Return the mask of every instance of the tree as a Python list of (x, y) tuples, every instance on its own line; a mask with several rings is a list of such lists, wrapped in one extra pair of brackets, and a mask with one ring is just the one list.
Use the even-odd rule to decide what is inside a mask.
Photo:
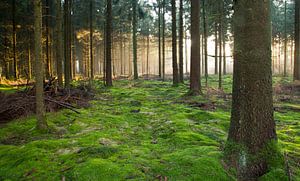
[(207, 26), (206, 9), (205, 2), (207, 1), (203, 0), (202, 1), (202, 7), (203, 11), (202, 9), (203, 17), (203, 25), (204, 33), (203, 31), (204, 41), (204, 54), (205, 70), (205, 76), (206, 88), (208, 85), (208, 50), (207, 45), (208, 47), (208, 43), (207, 36), (208, 38), (207, 30)]
[(47, 129), (47, 123), (45, 117), (44, 98), (43, 91), (44, 87), (43, 85), (44, 77), (43, 79), (44, 73), (44, 65), (42, 57), (42, 1), (40, 0), (35, 0), (34, 3), (34, 26), (35, 34), (34, 32), (35, 44), (35, 58), (36, 64), (35, 68), (36, 80), (36, 105), (37, 125), (38, 129), (43, 130)]
[(163, 5), (162, 10), (163, 8), (162, 22), (163, 20), (162, 25), (162, 72), (163, 80), (165, 80), (165, 26), (166, 22), (165, 21), (166, 5), (166, 0), (163, 0), (162, 7)]
[(90, 77), (92, 81), (94, 77), (94, 61), (93, 46), (93, 30), (94, 32), (93, 27), (93, 0), (90, 0)]
[(105, 54), (106, 56), (106, 66), (105, 70), (106, 74), (105, 79), (106, 77), (106, 86), (112, 86), (112, 68), (111, 61), (112, 63), (111, 50), (111, 42), (112, 36), (111, 38), (112, 26), (112, 0), (107, 0), (106, 11), (106, 34), (105, 32), (106, 38), (105, 37), (106, 42), (106, 46), (105, 44), (106, 50)]
[[(171, 2), (172, 6), (172, 59), (173, 77), (173, 84), (174, 86), (178, 85), (179, 80), (178, 77), (178, 73), (177, 56), (177, 39), (176, 20), (176, 0), (172, 0)], [(199, 49), (198, 50), (199, 52)]]
[(132, 34), (133, 48), (133, 59), (134, 75), (134, 79), (136, 80), (138, 79), (138, 75), (137, 58), (137, 0), (132, 0), (132, 26), (133, 30)]
[(157, 0), (158, 6), (158, 45), (159, 43), (158, 47), (158, 51), (159, 63), (158, 61), (159, 65), (159, 75), (160, 79), (162, 77), (161, 64), (162, 64), (161, 59), (161, 8), (162, 10), (161, 6), (162, 2), (161, 4), (161, 0)]
[(16, 0), (13, 0), (12, 3), (12, 17), (13, 33), (12, 37), (13, 41), (13, 62), (14, 70), (13, 68), (14, 78), (17, 79), (19, 78), (18, 66), (17, 62), (16, 47), (16, 42), (17, 44), (16, 39), (17, 35), (16, 34)]
[(191, 1), (191, 39), (192, 43), (191, 48), (191, 67), (190, 86), (190, 94), (195, 95), (199, 95), (200, 93), (201, 88), (200, 69), (200, 23), (200, 1)]
[(65, 0), (64, 5), (64, 42), (64, 50), (65, 62), (64, 66), (65, 70), (64, 72), (65, 84), (65, 88), (69, 89), (70, 88), (71, 74), (71, 36), (70, 30), (71, 32), (71, 28), (70, 13), (71, 15), (70, 8), (70, 1), (72, 0)]
[(182, 83), (184, 82), (183, 65), (183, 40), (184, 36), (183, 31), (183, 0), (180, 0), (179, 17), (179, 82)]
[(234, 45), (234, 69), (233, 92), (233, 97), (231, 119), (228, 141), (228, 145), (225, 152), (230, 165), (237, 168), (238, 174), (240, 180), (254, 180), (266, 173), (270, 165), (265, 154), (275, 155), (276, 151), (276, 137), (275, 124), (273, 116), (272, 82), (271, 59), (271, 35), (270, 0), (262, 1), (257, 1), (239, 0), (234, 2), (234, 19), (233, 23), (235, 40)]
[(299, 23), (300, 17), (300, 2), (299, 0), (295, 0), (295, 37), (294, 35), (295, 41), (295, 45), (294, 66), (294, 80), (300, 80), (300, 47), (300, 27)]
[(62, 31), (62, 13), (61, 4), (61, 0), (56, 0), (56, 66), (58, 82), (59, 87), (63, 87), (62, 69), (62, 60), (63, 56), (62, 47), (63, 47), (62, 42), (62, 36), (63, 38)]

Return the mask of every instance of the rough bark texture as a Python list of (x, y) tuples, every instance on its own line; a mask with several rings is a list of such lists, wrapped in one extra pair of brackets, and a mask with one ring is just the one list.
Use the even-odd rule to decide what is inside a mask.
[(299, 25), (300, 15), (300, 0), (295, 0), (295, 47), (294, 64), (294, 80), (300, 80), (300, 29)]
[(45, 117), (44, 102), (43, 87), (44, 65), (42, 57), (42, 4), (41, 0), (35, 0), (34, 3), (34, 26), (35, 50), (35, 60), (36, 64), (35, 66), (36, 86), (36, 107), (37, 125), (38, 129), (44, 130), (47, 129), (47, 123)]
[(137, 57), (137, 0), (132, 0), (132, 9), (133, 7), (132, 16), (133, 16), (132, 19), (132, 25), (133, 29), (132, 36), (133, 40), (132, 38), (133, 44), (133, 59), (134, 75), (134, 79), (137, 80), (138, 78), (138, 74)]
[(106, 50), (105, 55), (106, 55), (105, 59), (106, 59), (105, 67), (105, 71), (106, 77), (105, 75), (106, 81), (106, 86), (112, 86), (112, 67), (111, 46), (111, 42), (112, 36), (111, 38), (112, 26), (112, 0), (107, 0), (106, 15), (106, 36), (105, 41), (106, 39), (106, 46), (105, 44)]
[(51, 75), (50, 60), (50, 48), (49, 46), (50, 42), (49, 25), (50, 17), (49, 19), (50, 14), (49, 11), (50, 7), (49, 4), (49, 0), (46, 0), (46, 4), (45, 11), (46, 13), (45, 20), (46, 38), (46, 60), (45, 69), (46, 79), (49, 79), (51, 77), (50, 73)]
[(183, 34), (183, 0), (180, 0), (179, 17), (179, 82), (182, 83), (184, 82), (183, 65), (183, 37), (184, 39)]
[(61, 4), (61, 0), (56, 0), (56, 64), (58, 83), (59, 87), (63, 87), (62, 69), (62, 63), (63, 55), (62, 51), (63, 47), (62, 42), (63, 37), (62, 32), (62, 13)]
[[(173, 85), (177, 86), (179, 81), (178, 72), (177, 55), (177, 39), (176, 20), (176, 0), (172, 0), (171, 2), (172, 6), (172, 59), (173, 77)], [(199, 52), (199, 49), (198, 50)]]
[(229, 149), (228, 157), (232, 166), (237, 167), (239, 178), (241, 180), (255, 180), (260, 176), (266, 173), (268, 167), (266, 157), (259, 156), (269, 143), (276, 138), (275, 124), (273, 116), (272, 84), (271, 61), (271, 39), (270, 0), (261, 1), (259, 0), (252, 1), (244, 0), (239, 0), (234, 2), (234, 35), (235, 39), (234, 46), (234, 69), (233, 92), (233, 101), (232, 106), (231, 121), (228, 139), (229, 143), (236, 145), (240, 145), (244, 149), (239, 149), (237, 153)]
[(191, 63), (190, 88), (190, 92), (192, 95), (196, 95), (200, 94), (201, 85), (200, 78), (200, 50), (200, 1), (194, 1), (196, 0), (192, 1), (191, 2), (191, 39), (192, 43), (191, 48)]

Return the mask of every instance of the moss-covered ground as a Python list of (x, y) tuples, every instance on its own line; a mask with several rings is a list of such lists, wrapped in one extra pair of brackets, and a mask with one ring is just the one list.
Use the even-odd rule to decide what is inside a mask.
[[(47, 116), (50, 129), (48, 133), (42, 133), (36, 130), (34, 116), (14, 121), (0, 128), (0, 180), (80, 180), (84, 181), (107, 180), (199, 180), (216, 181), (236, 180), (235, 176), (223, 168), (222, 153), (226, 139), (230, 120), (230, 93), (232, 80), (231, 76), (226, 76), (224, 80), (224, 93), (217, 90), (217, 78), (212, 76), (209, 80), (209, 89), (203, 91), (205, 95), (196, 97), (187, 97), (188, 85), (182, 85), (173, 88), (171, 82), (151, 81), (136, 81), (122, 80), (114, 82), (114, 87), (105, 89), (100, 82), (95, 82), (94, 85), (97, 91), (95, 99), (90, 108), (78, 110), (82, 113), (77, 114), (67, 110), (49, 114)], [(282, 102), (275, 101), (275, 105), (280, 106), (280, 110), (275, 112), (280, 149), (287, 159), (287, 166), (293, 180), (300, 180), (300, 107), (297, 101), (292, 99), (288, 101)], [(265, 176), (261, 180), (280, 180), (285, 179), (286, 170), (273, 170)], [(275, 77), (274, 84), (287, 83), (291, 80)]]

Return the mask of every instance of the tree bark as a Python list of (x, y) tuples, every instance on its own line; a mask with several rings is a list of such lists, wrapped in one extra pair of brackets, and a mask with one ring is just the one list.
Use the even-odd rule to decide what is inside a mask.
[(162, 65), (161, 58), (161, 0), (157, 0), (158, 6), (159, 8), (158, 12), (159, 10), (158, 15), (158, 53), (159, 63), (158, 61), (159, 67), (159, 75), (160, 79), (162, 76), (161, 63)]
[(16, 16), (15, 18), (16, 14), (16, 0), (13, 0), (12, 3), (12, 16), (13, 32), (12, 38), (13, 42), (13, 71), (14, 79), (18, 79), (19, 78), (17, 58), (16, 51)]
[[(173, 77), (173, 85), (176, 86), (178, 85), (179, 81), (178, 72), (177, 55), (177, 38), (176, 19), (176, 0), (172, 0), (171, 2), (172, 6), (172, 59)], [(198, 48), (198, 52), (199, 50), (201, 48)]]
[(180, 0), (179, 17), (179, 82), (182, 83), (184, 82), (183, 65), (183, 37), (184, 39), (183, 34), (183, 0)]
[(111, 38), (112, 26), (112, 0), (107, 0), (106, 15), (106, 39), (105, 37), (106, 43), (106, 66), (105, 70), (106, 74), (106, 86), (112, 86), (112, 65), (111, 48), (112, 50), (111, 44), (112, 36)]
[(42, 57), (42, 1), (40, 0), (35, 0), (34, 3), (34, 26), (35, 30), (34, 34), (35, 42), (35, 60), (36, 64), (35, 68), (36, 86), (35, 84), (36, 90), (36, 108), (37, 124), (37, 128), (41, 130), (46, 130), (48, 128), (45, 116), (44, 99), (44, 95), (43, 91), (44, 87), (43, 84), (44, 80), (43, 75), (44, 77), (44, 65)]
[(133, 57), (134, 79), (137, 80), (138, 78), (138, 74), (137, 57), (137, 0), (132, 0), (132, 7), (133, 9), (132, 14), (133, 12), (132, 17), (133, 15), (132, 19), (132, 23), (133, 31), (132, 35), (133, 47)]
[(93, 80), (94, 78), (94, 61), (93, 46), (93, 0), (90, 0), (90, 79)]
[(219, 74), (218, 73), (218, 26), (216, 21), (214, 24), (215, 31), (214, 29), (215, 33), (215, 75)]
[(272, 80), (271, 61), (271, 29), (270, 6), (270, 0), (260, 1), (239, 0), (234, 2), (234, 19), (233, 23), (235, 40), (234, 45), (234, 69), (233, 92), (233, 97), (231, 119), (229, 134), (228, 139), (229, 145), (239, 145), (237, 149), (227, 147), (227, 158), (232, 166), (237, 168), (239, 180), (256, 180), (261, 176), (266, 173), (270, 165), (268, 165), (267, 156), (261, 154), (269, 154), (274, 155), (276, 151), (275, 147), (268, 147), (275, 143), (276, 145), (276, 133), (273, 115)]
[(64, 64), (65, 73), (64, 71), (65, 84), (65, 88), (69, 89), (70, 88), (71, 74), (71, 55), (70, 38), (70, 0), (65, 0), (64, 7), (64, 26), (64, 47), (65, 65)]
[(165, 17), (166, 9), (165, 5), (166, 1), (165, 3), (166, 0), (163, 0), (163, 5), (162, 3), (163, 8), (162, 27), (162, 70), (163, 82), (165, 79)]
[(200, 65), (200, 15), (200, 1), (194, 1), (196, 0), (192, 1), (191, 2), (191, 41), (193, 42), (191, 46), (191, 63), (190, 88), (190, 94), (195, 95), (199, 95), (201, 90)]
[(58, 83), (59, 87), (63, 87), (62, 69), (62, 64), (63, 54), (62, 50), (63, 48), (62, 41), (63, 37), (62, 32), (62, 13), (61, 4), (61, 0), (56, 0), (56, 67), (57, 71)]
[(207, 28), (206, 11), (205, 0), (202, 0), (203, 16), (203, 21), (204, 37), (204, 51), (205, 61), (204, 59), (205, 63), (205, 76), (206, 88), (208, 85), (208, 42), (207, 38), (208, 36), (207, 32)]

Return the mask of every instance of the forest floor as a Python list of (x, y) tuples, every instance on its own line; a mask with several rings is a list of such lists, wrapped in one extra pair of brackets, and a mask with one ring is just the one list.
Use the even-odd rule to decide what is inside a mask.
[[(50, 129), (49, 133), (42, 133), (36, 130), (34, 116), (13, 121), (0, 127), (0, 180), (105, 180), (205, 180), (209, 181), (222, 180), (236, 180), (234, 175), (223, 168), (222, 153), (227, 136), (230, 120), (231, 91), (232, 77), (227, 75), (224, 80), (224, 91), (217, 91), (217, 78), (213, 76), (209, 79), (209, 89), (204, 90), (204, 96), (192, 97), (185, 96), (188, 90), (187, 84), (172, 88), (172, 83), (151, 80), (141, 81), (118, 80), (114, 83), (114, 87), (107, 89), (99, 82), (95, 81), (96, 95), (89, 108), (79, 110), (81, 114), (77, 114), (69, 110), (64, 110), (54, 113), (48, 113), (47, 118)], [(275, 104), (275, 117), (280, 147), (287, 160), (287, 164), (293, 180), (300, 180), (300, 105), (298, 97), (294, 97), (288, 92), (283, 91), (282, 85), (288, 84), (292, 79), (276, 77), (274, 79), (275, 91), (282, 93), (274, 96)], [(260, 180), (284, 180), (285, 170), (273, 170)], [(9, 93), (14, 91), (8, 87), (0, 86), (0, 90)]]

